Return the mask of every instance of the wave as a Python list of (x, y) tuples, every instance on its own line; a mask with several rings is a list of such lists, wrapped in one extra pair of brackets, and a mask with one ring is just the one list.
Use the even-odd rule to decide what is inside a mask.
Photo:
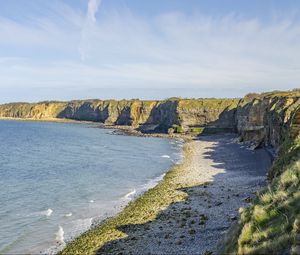
[(134, 190), (128, 193), (123, 197), (127, 199), (128, 199), (133, 197), (136, 193), (136, 192), (135, 188)]
[(92, 203), (96, 202), (93, 200), (88, 201), (91, 203)]
[(48, 217), (50, 217), (52, 215), (53, 211), (50, 207), (49, 209), (39, 212), (30, 214), (30, 217), (32, 215), (37, 216), (38, 215), (42, 215)]
[(68, 213), (63, 216), (67, 217), (71, 217), (72, 215), (72, 213)]
[(47, 210), (45, 215), (48, 217), (50, 217), (53, 212), (54, 211), (50, 208), (48, 209)]
[(170, 156), (168, 155), (163, 155), (160, 157), (165, 158), (170, 158)]
[(56, 236), (55, 240), (62, 244), (65, 243), (64, 240), (64, 231), (62, 226), (59, 226), (59, 228), (55, 235), (56, 235)]

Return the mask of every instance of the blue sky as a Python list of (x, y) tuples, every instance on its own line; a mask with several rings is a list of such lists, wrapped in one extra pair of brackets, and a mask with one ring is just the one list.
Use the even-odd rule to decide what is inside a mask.
[(296, 0), (183, 0), (34, 0), (0, 0), (0, 103), (15, 101), (38, 101), (50, 99), (61, 100), (93, 98), (140, 98), (144, 99), (155, 98), (159, 99), (173, 96), (192, 97), (238, 97), (250, 92), (259, 92), (275, 90), (285, 90), (300, 87), (300, 1)]

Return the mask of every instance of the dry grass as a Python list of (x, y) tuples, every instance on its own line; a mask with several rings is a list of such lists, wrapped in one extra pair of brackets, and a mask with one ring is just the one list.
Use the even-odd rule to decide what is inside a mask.
[(300, 173), (300, 135), (294, 139), (287, 138), (280, 148), (279, 157), (274, 163), (272, 170), (275, 177), (271, 182), (268, 188), (258, 196), (250, 207), (240, 211), (241, 216), (240, 223), (240, 230), (224, 247), (223, 252), (229, 252), (241, 254), (278, 254), (291, 253), (296, 254), (300, 247), (300, 237), (299, 233), (300, 225), (300, 193), (299, 189)]

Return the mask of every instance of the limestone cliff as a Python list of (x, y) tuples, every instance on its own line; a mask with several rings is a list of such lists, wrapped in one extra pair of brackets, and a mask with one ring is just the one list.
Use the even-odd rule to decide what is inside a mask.
[[(197, 127), (205, 128), (212, 127), (233, 130), (237, 131), (243, 141), (248, 141), (253, 143), (257, 146), (262, 146), (269, 145), (277, 147), (290, 129), (292, 124), (292, 120), (294, 115), (298, 118), (296, 112), (300, 105), (300, 92), (295, 91), (293, 92), (284, 92), (257, 94), (248, 95), (241, 100), (235, 99), (184, 99), (174, 98), (162, 101), (148, 100), (79, 100), (67, 102), (14, 103), (0, 105), (0, 117), (20, 118), (31, 119), (50, 119), (57, 118), (99, 122), (110, 125), (128, 125), (142, 130), (145, 132), (149, 131), (166, 132), (175, 126), (179, 127), (183, 133)], [(298, 125), (294, 125), (293, 132), (297, 132)]]
[(192, 127), (202, 127), (207, 125), (218, 126), (234, 129), (234, 116), (235, 110), (238, 100), (234, 99), (174, 99), (161, 101), (123, 100), (119, 101), (113, 100), (81, 100), (66, 102), (54, 102), (26, 103), (15, 103), (0, 105), (0, 117), (20, 118), (31, 119), (44, 119), (61, 118), (78, 120), (99, 122), (111, 125), (127, 125), (135, 127), (139, 127), (144, 130), (149, 130), (150, 126), (161, 132), (166, 132), (175, 125), (182, 127), (185, 131)]
[(300, 94), (298, 90), (293, 92), (269, 93), (247, 97), (240, 101), (237, 109), (236, 116), (237, 130), (240, 134), (243, 140), (253, 142), (259, 145), (271, 145), (278, 149), (278, 154), (268, 174), (269, 183), (267, 188), (259, 193), (252, 202), (249, 207), (240, 209), (240, 218), (238, 224), (234, 225), (226, 236), (224, 242), (220, 245), (219, 254), (300, 254), (300, 195), (299, 191), (300, 183)]
[(247, 96), (240, 101), (238, 105), (235, 117), (237, 131), (240, 135), (243, 141), (250, 141), (254, 143), (258, 146), (272, 145), (270, 146), (278, 147), (289, 130), (292, 124), (292, 120), (296, 111), (300, 106), (300, 92), (281, 92), (279, 93), (267, 93), (259, 95), (253, 95)]

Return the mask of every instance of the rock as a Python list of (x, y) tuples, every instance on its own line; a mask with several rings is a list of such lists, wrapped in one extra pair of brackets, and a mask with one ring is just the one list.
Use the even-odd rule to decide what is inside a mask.
[(197, 232), (193, 229), (190, 229), (189, 232), (190, 235), (193, 235)]
[(245, 202), (250, 203), (251, 201), (251, 199), (252, 198), (248, 197), (244, 199)]
[(236, 221), (237, 220), (237, 216), (236, 215), (232, 215), (231, 217), (230, 215), (230, 220), (232, 221)]

